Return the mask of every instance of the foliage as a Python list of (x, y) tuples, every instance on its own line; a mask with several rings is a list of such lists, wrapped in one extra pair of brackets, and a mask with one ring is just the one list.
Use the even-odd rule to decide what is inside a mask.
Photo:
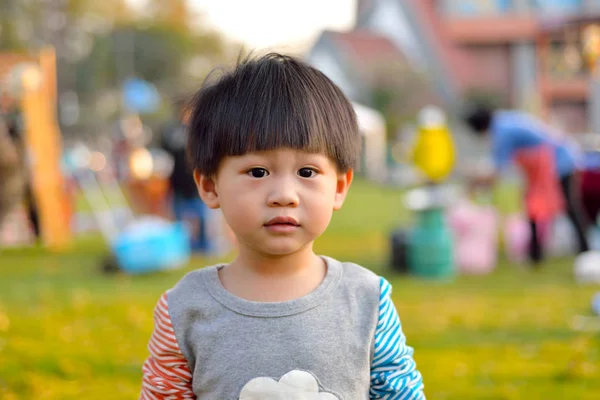
[[(165, 25), (157, 23), (142, 26), (132, 25), (125, 25), (117, 27), (106, 35), (96, 38), (94, 47), (90, 55), (77, 66), (77, 83), (78, 91), (92, 95), (105, 88), (118, 87), (125, 78), (135, 76), (158, 85), (169, 86), (170, 81), (183, 86), (184, 82), (182, 78), (186, 72), (184, 68), (193, 57), (201, 55), (216, 56), (220, 54), (221, 48), (221, 42), (215, 34), (198, 34), (172, 29)], [(91, 75), (96, 79), (90, 79)]]
[(124, 80), (131, 77), (142, 78), (156, 85), (162, 96), (169, 100), (174, 94), (197, 87), (210, 68), (220, 62), (224, 56), (224, 42), (220, 35), (201, 24), (202, 18), (191, 10), (186, 0), (159, 1), (152, 0), (144, 10), (136, 10), (125, 0), (104, 0), (100, 1), (84, 0), (47, 0), (40, 4), (35, 0), (0, 2), (0, 50), (5, 49), (35, 50), (43, 45), (53, 45), (57, 52), (58, 93), (75, 92), (80, 106), (80, 126), (63, 127), (63, 133), (95, 131), (95, 127), (110, 121), (120, 110), (120, 90)]
[(425, 75), (416, 71), (406, 62), (378, 63), (374, 68), (371, 82), (372, 92), (372, 106), (383, 114), (386, 120), (388, 139), (393, 139), (400, 128), (407, 123), (415, 121), (417, 113), (422, 107), (432, 104), (440, 104), (440, 101), (434, 93), (430, 83)]
[(105, 0), (101, 1), (85, 0), (48, 0), (41, 2), (37, 0), (3, 0), (0, 4), (0, 50), (32, 50), (49, 44), (57, 47), (61, 57), (67, 57), (71, 44), (86, 35), (93, 34), (95, 30), (109, 28), (113, 23), (131, 20), (133, 15), (125, 0)]

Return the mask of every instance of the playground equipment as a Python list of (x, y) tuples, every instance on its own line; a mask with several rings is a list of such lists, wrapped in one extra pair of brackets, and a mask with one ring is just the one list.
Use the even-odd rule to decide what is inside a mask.
[(497, 264), (498, 230), (499, 219), (495, 208), (490, 205), (477, 205), (466, 198), (448, 210), (448, 221), (454, 235), (455, 245), (455, 261), (460, 272), (472, 274), (483, 274), (491, 272)]
[(454, 241), (445, 217), (445, 210), (456, 196), (454, 189), (446, 186), (430, 186), (425, 188), (414, 189), (406, 195), (406, 205), (411, 210), (417, 212), (417, 223), (409, 233), (407, 258), (410, 271), (419, 276), (430, 278), (450, 278), (455, 275), (454, 248)]
[(55, 53), (52, 48), (47, 48), (36, 54), (27, 55), (6, 53), (0, 53), (0, 96), (9, 102), (18, 104), (23, 120), (26, 152), (31, 181), (31, 187), (40, 217), (41, 237), (44, 244), (50, 249), (57, 250), (67, 248), (71, 240), (70, 219), (71, 215), (64, 179), (60, 170), (61, 148), (61, 137), (55, 115), (56, 93), (56, 62)]
[(391, 233), (390, 241), (391, 251), (390, 265), (398, 272), (405, 273), (409, 272), (408, 247), (410, 236), (410, 231), (406, 229), (398, 228)]
[(417, 214), (416, 224), (408, 231), (397, 230), (392, 235), (392, 265), (399, 270), (407, 270), (421, 276), (431, 278), (449, 278), (455, 274), (454, 240), (446, 220), (445, 211), (456, 196), (454, 188), (439, 184), (451, 174), (455, 159), (453, 142), (446, 124), (446, 118), (442, 110), (433, 106), (427, 106), (419, 114), (419, 131), (411, 157), (414, 164), (424, 174), (428, 181), (426, 186), (411, 190), (405, 198), (406, 206)]
[(119, 270), (132, 274), (139, 274), (181, 267), (187, 264), (190, 256), (189, 234), (187, 228), (183, 223), (173, 223), (163, 218), (156, 216), (147, 216), (135, 217), (117, 181), (109, 174), (105, 175), (102, 180), (98, 180), (96, 172), (89, 166), (92, 159), (91, 152), (83, 145), (77, 145), (67, 156), (67, 163), (84, 196), (91, 208), (101, 233), (112, 251), (112, 256), (104, 260), (104, 269), (108, 271)]
[(417, 168), (423, 173), (428, 180), (435, 183), (439, 183), (447, 179), (453, 169), (455, 162), (455, 148), (444, 112), (439, 108), (432, 106), (427, 106), (420, 111), (419, 116), (419, 127), (416, 142), (412, 154), (412, 161)]

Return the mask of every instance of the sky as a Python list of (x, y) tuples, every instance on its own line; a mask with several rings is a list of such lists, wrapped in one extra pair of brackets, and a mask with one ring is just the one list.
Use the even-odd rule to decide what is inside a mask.
[[(201, 12), (204, 16), (206, 23), (223, 34), (228, 38), (246, 45), (248, 49), (268, 49), (287, 50), (291, 52), (303, 52), (315, 41), (322, 29), (345, 30), (351, 28), (354, 23), (356, 6), (356, 0), (188, 0), (194, 10)], [(132, 3), (142, 4), (145, 0), (128, 0)]]

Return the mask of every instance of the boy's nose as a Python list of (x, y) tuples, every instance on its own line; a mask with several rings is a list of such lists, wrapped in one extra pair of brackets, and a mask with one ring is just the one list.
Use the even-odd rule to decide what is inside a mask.
[(281, 182), (276, 185), (271, 192), (268, 198), (268, 205), (271, 207), (284, 207), (297, 206), (299, 201), (296, 191), (292, 185), (281, 181)]

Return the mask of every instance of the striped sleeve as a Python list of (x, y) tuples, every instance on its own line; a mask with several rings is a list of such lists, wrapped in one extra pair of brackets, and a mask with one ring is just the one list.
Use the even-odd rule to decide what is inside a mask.
[(406, 344), (406, 338), (401, 329), (401, 323), (391, 298), (392, 287), (385, 279), (381, 278), (378, 322), (375, 334), (375, 351), (371, 367), (370, 399), (401, 399), (420, 400), (425, 399), (422, 378), (413, 359), (413, 349)]
[(154, 311), (154, 330), (149, 341), (148, 348), (150, 355), (145, 362), (142, 369), (143, 374), (140, 400), (171, 399), (175, 400), (182, 399), (196, 399), (192, 389), (192, 375), (187, 360), (182, 353), (177, 343), (168, 310), (167, 294), (165, 292), (158, 302)]

